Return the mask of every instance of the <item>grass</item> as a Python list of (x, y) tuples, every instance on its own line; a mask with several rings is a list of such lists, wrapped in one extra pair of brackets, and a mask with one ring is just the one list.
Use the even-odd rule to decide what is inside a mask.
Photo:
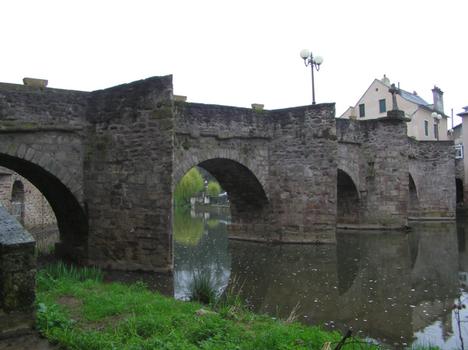
[[(236, 304), (237, 297), (234, 293), (224, 298), (214, 306), (207, 307), (195, 302), (184, 302), (175, 300), (150, 291), (143, 283), (128, 285), (116, 283), (103, 283), (98, 269), (81, 269), (60, 264), (38, 271), (38, 294), (37, 326), (41, 333), (51, 341), (69, 349), (197, 349), (254, 349), (259, 350), (286, 349), (321, 349), (324, 343), (329, 342), (335, 344), (342, 338), (338, 332), (328, 332), (316, 327), (305, 326), (294, 322), (289, 323), (266, 316), (254, 314)], [(377, 348), (374, 344), (359, 348)], [(208, 312), (200, 313), (201, 308)], [(352, 349), (353, 345), (344, 348)]]
[(199, 302), (203, 304), (214, 304), (217, 300), (218, 295), (216, 290), (213, 286), (213, 282), (210, 274), (208, 273), (196, 272), (193, 276), (192, 281), (189, 288), (191, 293), (190, 300), (193, 301)]

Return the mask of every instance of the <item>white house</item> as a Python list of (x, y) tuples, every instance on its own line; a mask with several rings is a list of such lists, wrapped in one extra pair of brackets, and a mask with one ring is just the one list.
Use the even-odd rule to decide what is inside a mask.
[[(443, 93), (438, 87), (434, 86), (432, 90), (433, 96), (433, 103), (431, 104), (426, 101), (415, 92), (412, 93), (399, 88), (399, 93), (396, 97), (398, 109), (404, 111), (406, 117), (410, 119), (408, 123), (408, 136), (413, 137), (418, 140), (447, 140), (447, 116), (444, 111), (443, 100)], [(375, 79), (359, 100), (357, 102), (355, 106), (351, 106), (339, 117), (365, 120), (386, 117), (387, 111), (392, 109), (392, 96), (389, 90), (391, 84), (389, 79), (385, 76), (381, 79)]]

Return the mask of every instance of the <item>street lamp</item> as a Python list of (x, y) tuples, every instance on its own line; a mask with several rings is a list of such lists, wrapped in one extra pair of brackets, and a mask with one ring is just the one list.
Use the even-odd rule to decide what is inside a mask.
[(310, 65), (311, 69), (312, 85), (312, 104), (316, 104), (315, 99), (315, 95), (314, 76), (314, 66), (317, 71), (319, 71), (320, 67), (320, 66), (323, 62), (323, 58), (320, 56), (313, 57), (312, 52), (306, 49), (305, 49), (300, 52), (301, 57), (304, 61), (304, 63), (306, 67)]
[(435, 126), (436, 124), (437, 131), (435, 136), (438, 141), (439, 139), (439, 132), (438, 127), (439, 123), (442, 118), (442, 115), (438, 113), (434, 112), (432, 112), (431, 115), (431, 117), (433, 117), (436, 123)]

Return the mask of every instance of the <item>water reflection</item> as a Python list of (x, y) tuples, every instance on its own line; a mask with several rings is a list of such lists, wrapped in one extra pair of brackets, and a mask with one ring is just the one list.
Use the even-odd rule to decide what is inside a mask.
[(231, 268), (231, 258), (228, 252), (228, 239), (226, 225), (229, 220), (229, 216), (225, 210), (213, 208), (210, 212), (206, 212), (197, 213), (193, 211), (187, 211), (179, 210), (175, 212), (174, 233), (174, 296), (179, 299), (187, 299), (190, 295), (190, 286), (192, 282), (195, 274), (202, 274), (211, 276), (211, 281), (214, 288), (220, 293), (225, 289), (228, 284)]
[[(458, 297), (465, 298), (465, 293), (460, 294), (460, 280), (464, 281), (465, 289), (468, 282), (468, 259), (466, 255), (464, 226), (452, 224), (415, 224), (410, 232), (356, 232), (342, 231), (337, 234), (337, 245), (272, 245), (239, 241), (228, 241), (226, 227), (229, 218), (221, 213), (197, 214), (190, 219), (194, 222), (193, 227), (199, 227), (199, 222), (203, 222), (203, 232), (195, 234), (196, 239), (186, 238), (187, 233), (174, 234), (175, 272), (175, 297), (182, 298), (187, 296), (189, 285), (194, 271), (206, 271), (212, 275), (217, 289), (222, 290), (227, 286), (230, 276), (236, 276), (243, 284), (242, 294), (255, 311), (285, 318), (298, 304), (302, 322), (320, 325), (345, 332), (349, 327), (364, 336), (395, 347), (403, 347), (412, 343), (423, 344), (431, 343), (446, 348), (459, 347), (459, 334), (452, 307)], [(462, 319), (468, 317), (465, 308), (461, 312)], [(462, 331), (468, 342), (468, 330)]]

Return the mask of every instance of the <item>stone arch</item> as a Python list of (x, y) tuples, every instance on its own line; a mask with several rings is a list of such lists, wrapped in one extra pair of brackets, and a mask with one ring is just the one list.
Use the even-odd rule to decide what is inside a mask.
[(83, 201), (83, 189), (82, 178), (78, 179), (78, 176), (71, 171), (69, 167), (59, 162), (48, 152), (35, 147), (29, 146), (23, 143), (17, 144), (8, 142), (5, 144), (0, 144), (0, 156), (10, 157), (14, 159), (22, 160), (29, 163), (34, 164), (43, 169), (60, 180), (61, 183), (68, 188), (73, 195), (77, 198), (80, 203)]
[(183, 176), (192, 168), (206, 161), (213, 159), (223, 159), (235, 162), (245, 167), (257, 180), (265, 191), (265, 195), (269, 198), (267, 187), (266, 174), (267, 176), (267, 168), (264, 164), (260, 164), (253, 158), (242, 157), (237, 149), (218, 149), (216, 150), (198, 152), (184, 152), (182, 159), (177, 159), (177, 155), (176, 157), (174, 173), (174, 186), (178, 183)]
[(11, 193), (11, 213), (23, 226), (24, 224), (25, 197), (24, 184), (19, 180), (15, 180), (13, 183)]
[(464, 187), (463, 180), (459, 178), (457, 178), (455, 179), (456, 183), (456, 202), (457, 206), (462, 206), (464, 202)]
[(417, 188), (413, 177), (410, 172), (409, 174), (409, 193), (408, 210), (408, 214), (411, 218), (412, 217), (418, 216), (419, 212), (419, 198)]
[(206, 170), (217, 179), (221, 186), (227, 193), (230, 201), (232, 221), (237, 224), (250, 224), (255, 223), (262, 219), (266, 211), (269, 202), (264, 187), (254, 173), (246, 166), (234, 160), (226, 158), (217, 157), (204, 160), (198, 163), (192, 162), (183, 163), (176, 172), (175, 178), (178, 182), (184, 173), (182, 171), (186, 172), (194, 166), (198, 166)]
[[(87, 254), (88, 225), (87, 216), (77, 197), (66, 184), (73, 184), (73, 180), (66, 176), (71, 176), (68, 172), (46, 155), (40, 158), (36, 164), (33, 157), (29, 159), (12, 156), (4, 153), (0, 153), (0, 165), (14, 171), (29, 181), (42, 193), (49, 203), (56, 217), (60, 235), (60, 242), (56, 247), (56, 253), (61, 256), (79, 262), (85, 262)], [(47, 161), (48, 169), (40, 165)], [(75, 192), (79, 190), (75, 185)], [(61, 179), (66, 179), (65, 183)], [(58, 173), (61, 178), (56, 175)]]
[(337, 223), (340, 224), (345, 223), (358, 224), (360, 220), (360, 198), (359, 193), (357, 187), (355, 183), (349, 174), (342, 169), (338, 168), (337, 181)]

